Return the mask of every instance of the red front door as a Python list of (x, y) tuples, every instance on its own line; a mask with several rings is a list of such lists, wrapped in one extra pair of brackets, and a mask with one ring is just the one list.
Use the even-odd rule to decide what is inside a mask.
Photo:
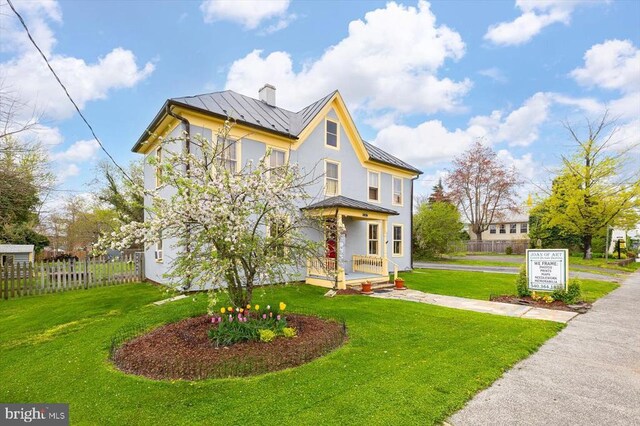
[(326, 255), (327, 258), (335, 259), (337, 252), (337, 247), (335, 229), (335, 220), (331, 219), (326, 221), (325, 226)]

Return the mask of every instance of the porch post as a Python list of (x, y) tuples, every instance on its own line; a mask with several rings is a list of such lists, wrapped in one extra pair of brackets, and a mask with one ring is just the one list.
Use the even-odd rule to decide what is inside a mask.
[(387, 233), (388, 221), (386, 218), (382, 220), (382, 238), (381, 242), (383, 245), (383, 256), (382, 263), (383, 271), (382, 271), (384, 275), (388, 275), (388, 261), (387, 254), (388, 256), (387, 241)]
[(343, 266), (344, 260), (344, 246), (341, 242), (342, 239), (340, 230), (341, 230), (343, 225), (342, 220), (342, 215), (337, 213), (336, 218), (336, 227), (335, 231), (336, 247), (336, 265), (337, 281), (338, 289), (346, 289), (345, 276), (345, 271)]

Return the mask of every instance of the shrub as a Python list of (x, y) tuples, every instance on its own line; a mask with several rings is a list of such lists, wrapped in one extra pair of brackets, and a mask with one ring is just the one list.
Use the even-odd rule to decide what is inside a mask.
[(516, 280), (516, 289), (518, 297), (524, 297), (532, 295), (529, 289), (528, 290), (528, 285), (526, 271), (526, 267), (522, 266)]
[(551, 297), (555, 300), (561, 301), (567, 304), (572, 304), (578, 301), (581, 296), (581, 288), (579, 280), (572, 280), (569, 285), (567, 290), (556, 290), (552, 293)]
[(283, 331), (283, 333), (284, 337), (291, 338), (296, 337), (297, 333), (297, 331), (295, 328), (291, 327), (284, 327), (282, 331)]
[(626, 252), (627, 258), (636, 258), (636, 252), (628, 250), (627, 249), (627, 254)]
[(266, 329), (260, 329), (258, 330), (259, 336), (259, 340), (262, 342), (269, 342), (273, 341), (276, 336), (276, 335), (272, 330)]
[(508, 255), (512, 255), (513, 253), (513, 248), (511, 246), (507, 246), (505, 250), (505, 254)]

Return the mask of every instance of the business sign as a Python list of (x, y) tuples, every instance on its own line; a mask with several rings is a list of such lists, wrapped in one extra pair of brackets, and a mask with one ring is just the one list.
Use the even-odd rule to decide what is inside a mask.
[(568, 283), (568, 249), (528, 249), (526, 252), (526, 258), (528, 286), (529, 290), (543, 291), (566, 290)]

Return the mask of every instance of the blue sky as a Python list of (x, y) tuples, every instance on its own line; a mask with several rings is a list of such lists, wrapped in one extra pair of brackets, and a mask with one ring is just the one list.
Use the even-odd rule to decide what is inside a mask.
[[(403, 2), (239, 1), (14, 1), (41, 46), (111, 154), (123, 164), (136, 157), (129, 150), (166, 99), (230, 88), (253, 97), (266, 81), (277, 86), (277, 105), (295, 110), (338, 88), (349, 106), (363, 137), (424, 170), (416, 193), (428, 193), (437, 178), (444, 175), (451, 159), (479, 138), (492, 145), (506, 163), (515, 164), (528, 182), (542, 184), (570, 145), (562, 120), (582, 126), (586, 117), (595, 118), (607, 107), (618, 118), (620, 145), (638, 142), (640, 135), (640, 1), (407, 1)], [(25, 104), (24, 116), (34, 109), (42, 113), (42, 125), (34, 135), (48, 145), (62, 189), (83, 192), (94, 177), (96, 161), (104, 157), (21, 30), (5, 1), (0, 0), (0, 81)]]

